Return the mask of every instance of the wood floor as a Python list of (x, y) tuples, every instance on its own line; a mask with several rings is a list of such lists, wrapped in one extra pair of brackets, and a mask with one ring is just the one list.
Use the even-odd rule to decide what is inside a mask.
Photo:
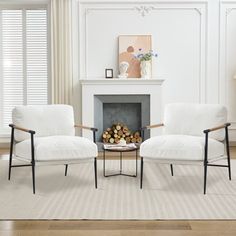
[(228, 236), (236, 236), (236, 225), (235, 221), (2, 221), (0, 224), (0, 235), (3, 236), (27, 236), (31, 235), (38, 236), (102, 236), (171, 236), (219, 236), (223, 235)]
[[(76, 221), (61, 221), (57, 220), (39, 221), (32, 220), (22, 221), (10, 221), (2, 220), (0, 223), (0, 236), (53, 236), (126, 236), (236, 236), (236, 221), (163, 221), (90, 221), (86, 220)], [(9, 152), (7, 149), (0, 149), (0, 159)], [(231, 148), (231, 155), (233, 159), (236, 159), (236, 147)], [(1, 198), (1, 191), (0, 196)]]

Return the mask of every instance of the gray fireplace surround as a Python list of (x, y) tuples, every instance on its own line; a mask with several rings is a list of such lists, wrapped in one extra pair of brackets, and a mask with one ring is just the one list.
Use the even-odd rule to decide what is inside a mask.
[[(101, 137), (103, 130), (109, 127), (113, 124), (119, 122), (127, 125), (131, 131), (135, 131), (139, 129), (144, 126), (148, 125), (150, 122), (150, 95), (94, 95), (94, 124), (98, 129), (96, 140), (98, 142), (102, 141)], [(145, 132), (145, 140), (150, 136), (149, 132)]]

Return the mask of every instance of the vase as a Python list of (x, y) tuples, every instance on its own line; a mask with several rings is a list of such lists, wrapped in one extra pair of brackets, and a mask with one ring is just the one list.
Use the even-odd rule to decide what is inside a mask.
[(140, 66), (141, 78), (148, 79), (151, 77), (151, 60), (147, 61), (141, 61)]

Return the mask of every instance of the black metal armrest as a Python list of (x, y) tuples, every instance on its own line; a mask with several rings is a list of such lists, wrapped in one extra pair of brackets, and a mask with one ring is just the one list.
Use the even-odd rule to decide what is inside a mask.
[(97, 128), (91, 127), (80, 125), (74, 125), (75, 128), (85, 129), (89, 130), (93, 132), (93, 142), (96, 143), (96, 132), (99, 130)]
[(32, 130), (17, 126), (13, 124), (9, 124), (9, 128), (10, 127), (13, 129), (15, 129), (25, 132), (32, 134), (35, 134), (36, 132)]

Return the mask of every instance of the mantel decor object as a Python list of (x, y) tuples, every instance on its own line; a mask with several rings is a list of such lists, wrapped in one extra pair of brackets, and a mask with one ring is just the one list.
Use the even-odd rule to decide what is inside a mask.
[(142, 53), (146, 53), (150, 52), (151, 48), (151, 35), (123, 35), (119, 36), (119, 68), (121, 64), (121, 63), (126, 62), (130, 65), (127, 69), (127, 78), (139, 78), (141, 77), (140, 64), (141, 61), (136, 56), (139, 52), (140, 54), (140, 49), (142, 49)]
[(117, 76), (120, 78), (127, 78), (128, 76), (127, 69), (128, 71), (129, 63), (125, 61), (124, 61), (120, 63), (119, 68), (120, 74)]
[(105, 69), (105, 78), (113, 78), (113, 69)]
[(141, 78), (148, 79), (151, 77), (151, 60), (147, 61), (142, 61), (140, 62), (140, 66)]
[(134, 57), (140, 61), (140, 68), (141, 78), (147, 79), (151, 78), (152, 61), (152, 57), (157, 57), (158, 55), (158, 54), (153, 52), (153, 50), (148, 51), (150, 52), (144, 53), (141, 47), (139, 50), (139, 53)]

